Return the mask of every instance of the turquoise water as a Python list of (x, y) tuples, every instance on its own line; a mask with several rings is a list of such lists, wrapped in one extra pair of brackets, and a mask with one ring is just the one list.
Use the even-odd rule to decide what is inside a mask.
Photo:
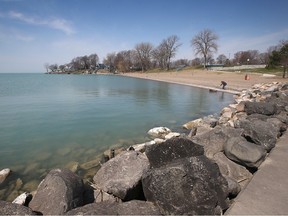
[[(50, 168), (67, 167), (73, 163), (79, 164), (78, 175), (92, 177), (93, 171), (81, 168), (81, 164), (97, 159), (100, 153), (112, 146), (129, 145), (143, 142), (148, 140), (146, 132), (156, 126), (165, 126), (177, 131), (181, 130), (181, 125), (191, 120), (205, 115), (217, 113), (225, 106), (233, 101), (233, 95), (218, 92), (212, 93), (205, 89), (195, 88), (175, 84), (109, 75), (56, 75), (34, 74), (0, 74), (0, 169), (8, 167), (13, 170), (13, 174), (8, 180), (8, 185), (14, 185), (17, 178), (21, 179), (22, 184), (19, 190), (28, 190), (35, 187)], [(0, 187), (0, 199), (9, 196), (12, 190), (8, 191)]]

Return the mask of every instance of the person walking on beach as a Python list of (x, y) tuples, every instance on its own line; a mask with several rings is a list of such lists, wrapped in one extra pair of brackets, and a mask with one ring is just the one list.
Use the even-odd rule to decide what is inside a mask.
[(226, 88), (224, 87), (228, 84), (224, 81), (221, 81), (220, 87), (221, 85), (223, 90), (224, 89)]

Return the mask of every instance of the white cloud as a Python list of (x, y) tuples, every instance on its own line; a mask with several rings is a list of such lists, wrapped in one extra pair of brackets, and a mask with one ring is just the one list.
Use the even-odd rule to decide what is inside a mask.
[(23, 14), (19, 12), (14, 11), (10, 11), (8, 15), (9, 15), (10, 18), (22, 21), (23, 22), (33, 25), (48, 26), (48, 27), (62, 31), (68, 35), (74, 34), (75, 32), (75, 31), (71, 25), (70, 22), (64, 19), (59, 18), (55, 18), (41, 19), (33, 17), (28, 16)]

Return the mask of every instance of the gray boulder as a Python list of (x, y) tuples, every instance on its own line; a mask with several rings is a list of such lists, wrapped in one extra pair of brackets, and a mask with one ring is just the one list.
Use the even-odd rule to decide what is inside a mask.
[(132, 151), (128, 151), (121, 153), (104, 164), (96, 174), (93, 179), (95, 188), (97, 188), (115, 196), (125, 201), (136, 199), (143, 199), (143, 193), (141, 185), (141, 181), (142, 175), (149, 167), (149, 162), (146, 156), (140, 152)]
[(8, 202), (0, 200), (0, 215), (38, 215), (29, 208), (21, 205)]
[(190, 140), (185, 138), (172, 138), (160, 144), (156, 145), (147, 146), (145, 152), (149, 160), (151, 166), (154, 167), (158, 167), (170, 162), (176, 159), (180, 158), (196, 156), (203, 155), (204, 153), (203, 147), (197, 144), (196, 144)]
[(266, 115), (272, 115), (276, 114), (277, 110), (275, 104), (270, 102), (251, 102), (247, 101), (246, 103), (245, 101), (245, 109), (244, 107), (245, 112), (249, 115), (255, 113)]
[(264, 160), (266, 156), (266, 150), (261, 146), (249, 142), (243, 137), (238, 137), (240, 136), (231, 138), (225, 143), (224, 148), (225, 155), (230, 159), (234, 161), (247, 167), (256, 168), (258, 168), (260, 165)]
[(89, 204), (72, 210), (66, 213), (68, 215), (160, 215), (161, 213), (159, 210), (153, 203), (149, 202), (142, 201), (136, 200), (135, 200), (127, 202), (118, 204), (119, 203), (113, 203), (105, 202)]
[(215, 154), (219, 152), (224, 151), (224, 145), (230, 137), (239, 136), (243, 133), (243, 130), (224, 126), (220, 125), (222, 126), (217, 126), (213, 129), (207, 132), (200, 135), (197, 135), (191, 138), (192, 141), (200, 145), (204, 146), (204, 150), (205, 154), (208, 158), (213, 159)]
[(232, 197), (232, 198), (237, 196), (241, 190), (241, 187), (239, 183), (235, 180), (227, 176), (224, 176), (228, 184), (228, 186), (229, 196)]
[(275, 124), (257, 119), (253, 119), (253, 121), (245, 120), (241, 120), (237, 123), (237, 127), (239, 127), (243, 129), (244, 130), (243, 135), (245, 138), (249, 140), (258, 145), (260, 145), (264, 147), (267, 152), (270, 152), (271, 149), (275, 147), (277, 139), (275, 139), (279, 136), (280, 130), (278, 127), (277, 129)]
[(43, 214), (53, 215), (57, 215), (62, 214), (72, 209), (83, 205), (83, 196), (84, 188), (83, 183), (81, 178), (69, 170), (67, 169), (52, 169), (45, 178), (39, 185), (37, 191), (32, 200), (29, 204), (29, 207), (35, 211), (39, 212)]
[(218, 166), (222, 175), (226, 178), (227, 177), (234, 180), (242, 186), (242, 188), (249, 182), (252, 177), (252, 174), (243, 166), (236, 163), (231, 160), (230, 160), (221, 152), (217, 152), (219, 153), (215, 154), (213, 159), (214, 159)]
[(214, 163), (203, 155), (194, 157), (178, 159), (166, 164), (166, 165), (148, 170), (143, 177), (142, 182), (144, 193), (147, 200), (153, 202), (162, 209), (160, 210), (166, 214), (172, 214), (179, 215), (177, 214), (200, 215), (200, 214), (209, 215), (220, 214), (219, 209), (225, 210), (228, 207), (225, 201), (228, 195), (227, 183), (224, 177), (220, 173), (219, 169), (216, 163)]

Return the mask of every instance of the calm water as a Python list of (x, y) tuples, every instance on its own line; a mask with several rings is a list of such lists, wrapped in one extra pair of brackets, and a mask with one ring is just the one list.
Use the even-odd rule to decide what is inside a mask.
[(175, 131), (181, 130), (181, 125), (191, 120), (205, 115), (217, 113), (225, 106), (233, 101), (233, 95), (221, 93), (211, 93), (207, 90), (172, 84), (117, 76), (101, 75), (56, 75), (34, 74), (0, 74), (0, 169), (8, 167), (12, 169), (14, 173), (9, 178), (5, 186), (0, 186), (0, 199), (12, 199), (16, 194), (15, 190), (22, 191), (36, 189), (37, 185), (49, 169), (59, 167), (68, 167), (79, 162), (78, 174), (84, 177), (94, 176), (95, 170), (84, 169), (82, 164), (97, 159), (100, 153), (112, 146), (119, 145), (129, 145), (143, 142), (148, 140), (146, 133), (150, 128), (157, 126), (166, 126)]

